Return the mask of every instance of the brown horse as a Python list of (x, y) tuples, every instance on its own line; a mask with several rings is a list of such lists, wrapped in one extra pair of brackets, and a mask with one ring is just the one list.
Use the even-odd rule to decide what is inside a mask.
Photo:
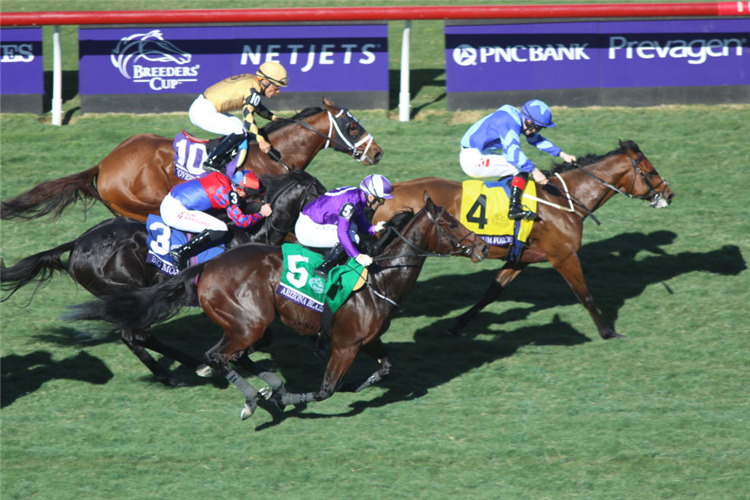
[[(207, 315), (224, 330), (224, 336), (204, 357), (208, 365), (237, 386), (247, 398), (240, 415), (244, 420), (255, 411), (258, 391), (228, 366), (229, 362), (244, 359), (242, 355), (260, 339), (269, 325), (278, 317), (288, 326), (303, 335), (314, 336), (321, 329), (321, 315), (276, 293), (284, 267), (282, 251), (278, 247), (247, 245), (224, 253), (203, 266), (195, 266), (157, 286), (76, 306), (71, 319), (104, 320), (125, 328), (136, 328), (163, 320), (197, 298)], [(389, 373), (392, 365), (380, 338), (390, 325), (390, 317), (416, 281), (426, 257), (432, 255), (465, 255), (477, 263), (486, 257), (489, 246), (441, 207), (436, 207), (425, 194), (424, 208), (415, 214), (411, 211), (399, 213), (387, 223), (387, 234), (366, 251), (382, 266), (371, 266), (367, 286), (352, 294), (334, 315), (330, 332), (332, 351), (321, 386), (317, 391), (299, 394), (289, 393), (278, 376), (249, 367), (271, 385), (273, 391), (263, 395), (282, 405), (324, 400), (333, 394), (361, 348), (380, 362), (380, 368), (365, 380), (346, 386), (343, 390), (358, 392), (378, 381)], [(307, 271), (301, 270), (300, 281), (307, 282)], [(196, 287), (194, 278), (201, 273)]]
[[(92, 199), (102, 202), (113, 214), (144, 221), (149, 214), (159, 214), (160, 204), (172, 187), (182, 181), (174, 175), (174, 159), (173, 139), (151, 134), (139, 134), (124, 141), (97, 165), (83, 172), (56, 180), (44, 182), (6, 202), (2, 202), (0, 218), (4, 220), (16, 218), (33, 219), (52, 213), (57, 218), (65, 207), (81, 199)], [(281, 175), (289, 168), (305, 169), (320, 150), (328, 147), (346, 153), (366, 165), (375, 165), (380, 161), (383, 151), (354, 116), (345, 108), (337, 107), (332, 101), (323, 98), (324, 108), (308, 108), (291, 118), (268, 123), (263, 130), (273, 148), (271, 155), (262, 155), (256, 142), (249, 145), (247, 159), (242, 168), (250, 168), (257, 174)]]
[[(502, 292), (529, 264), (547, 261), (561, 274), (593, 319), (602, 338), (622, 337), (605, 323), (587, 286), (577, 252), (581, 245), (584, 218), (619, 192), (633, 198), (649, 200), (652, 207), (661, 208), (671, 204), (674, 193), (633, 141), (621, 142), (618, 149), (601, 156), (589, 155), (579, 159), (576, 165), (564, 164), (556, 167), (559, 177), (551, 175), (549, 185), (538, 190), (538, 216), (530, 235), (528, 245), (518, 262), (506, 262), (480, 301), (459, 317), (450, 333), (455, 336), (486, 306), (499, 298)], [(392, 185), (394, 198), (388, 200), (375, 213), (373, 223), (388, 219), (400, 209), (417, 206), (425, 190), (437, 204), (445, 206), (452, 215), (459, 219), (462, 199), (462, 183), (440, 178), (420, 178)], [(507, 259), (509, 248), (492, 246), (488, 258)], [(571, 201), (576, 208), (574, 212), (568, 211), (569, 204), (564, 185), (569, 189)]]

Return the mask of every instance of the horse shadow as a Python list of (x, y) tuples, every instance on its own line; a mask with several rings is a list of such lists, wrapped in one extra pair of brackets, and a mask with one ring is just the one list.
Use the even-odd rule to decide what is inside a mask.
[[(280, 424), (289, 418), (318, 419), (352, 417), (372, 408), (382, 407), (394, 403), (415, 400), (428, 394), (430, 390), (447, 383), (464, 374), (490, 363), (512, 356), (522, 347), (531, 345), (554, 346), (575, 346), (590, 342), (590, 338), (577, 332), (570, 324), (562, 322), (557, 314), (549, 324), (520, 328), (506, 335), (488, 340), (480, 340), (463, 337), (453, 339), (443, 336), (433, 336), (414, 342), (388, 342), (386, 331), (384, 340), (394, 363), (393, 374), (377, 384), (378, 389), (386, 389), (384, 393), (372, 399), (368, 399), (364, 390), (362, 398), (351, 403), (348, 411), (334, 414), (322, 414), (310, 410), (314, 406), (304, 405), (294, 406), (280, 412), (266, 404), (260, 404), (271, 413), (272, 420), (259, 425), (255, 430), (260, 431)], [(289, 341), (286, 334), (269, 349), (272, 358), (258, 363), (280, 374), (288, 381), (287, 386), (291, 391), (305, 391), (313, 389), (314, 374), (318, 373), (322, 381), (326, 362), (312, 358), (309, 345)], [(360, 352), (344, 380), (359, 380), (371, 374), (375, 366), (373, 359)]]
[(3, 357), (0, 361), (0, 369), (2, 390), (0, 394), (0, 409), (12, 404), (18, 399), (37, 390), (46, 382), (57, 379), (70, 379), (97, 385), (105, 385), (114, 375), (101, 360), (83, 351), (74, 356), (57, 361), (53, 360), (51, 354), (46, 351), (36, 351), (26, 355), (10, 355)]
[[(674, 242), (676, 234), (666, 230), (649, 233), (625, 233), (609, 239), (584, 245), (578, 253), (581, 261), (588, 286), (605, 320), (610, 324), (614, 324), (621, 309), (627, 300), (641, 295), (648, 286), (661, 283), (668, 293), (674, 293), (665, 282), (675, 277), (692, 272), (708, 272), (723, 276), (735, 276), (748, 268), (738, 245), (725, 245), (712, 251), (669, 254), (662, 248)], [(528, 306), (510, 308), (499, 314), (485, 310), (465, 328), (463, 335), (474, 335), (490, 333), (489, 327), (494, 324), (523, 320), (533, 313), (557, 307), (578, 304), (578, 300), (555, 269), (529, 266), (503, 293), (498, 302), (505, 300), (532, 304)], [(447, 312), (472, 307), (479, 299), (495, 278), (496, 270), (484, 271), (439, 277), (416, 282), (411, 294), (427, 297), (444, 297), (437, 308), (434, 300), (406, 301), (398, 316), (416, 316), (439, 317), (444, 319), (426, 328), (432, 331), (439, 325), (448, 330), (456, 318), (446, 318)], [(644, 252), (649, 253), (646, 257), (638, 258)]]

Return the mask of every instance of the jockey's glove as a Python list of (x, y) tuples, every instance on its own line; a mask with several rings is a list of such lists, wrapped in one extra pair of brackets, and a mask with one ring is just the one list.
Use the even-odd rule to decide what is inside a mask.
[(373, 258), (366, 254), (359, 254), (355, 259), (358, 263), (364, 267), (368, 267), (369, 266), (373, 263)]

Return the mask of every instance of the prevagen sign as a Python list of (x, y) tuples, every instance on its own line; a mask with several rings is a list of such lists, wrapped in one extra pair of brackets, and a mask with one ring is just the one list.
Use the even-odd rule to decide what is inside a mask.
[(79, 33), (80, 55), (80, 94), (198, 94), (217, 81), (235, 74), (254, 73), (259, 65), (267, 61), (281, 62), (288, 70), (290, 85), (284, 92), (351, 92), (388, 91), (387, 24), (377, 25), (198, 27), (162, 28), (147, 27), (101, 29), (80, 28)]
[(750, 19), (714, 20), (558, 23), (550, 24), (445, 26), (447, 93), (564, 89), (738, 85), (750, 85), (750, 50), (747, 45), (750, 34)]
[(25, 28), (23, 29), (2, 29), (0, 36), (0, 72), (2, 76), (0, 80), (0, 91), (1, 95), (44, 94), (44, 73), (42, 53), (42, 28)]

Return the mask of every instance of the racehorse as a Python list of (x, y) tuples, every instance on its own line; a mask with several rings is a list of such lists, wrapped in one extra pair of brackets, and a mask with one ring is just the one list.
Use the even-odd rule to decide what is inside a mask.
[[(46, 251), (24, 258), (12, 267), (0, 266), (0, 280), (2, 289), (9, 292), (4, 301), (25, 285), (34, 281), (43, 282), (49, 280), (57, 271), (66, 273), (93, 295), (100, 298), (124, 291), (137, 289), (163, 282), (168, 277), (154, 266), (146, 263), (148, 250), (146, 224), (133, 219), (117, 217), (105, 221), (90, 229), (78, 238)], [(273, 213), (254, 226), (245, 229), (229, 224), (231, 237), (227, 243), (229, 249), (252, 241), (280, 246), (288, 232), (292, 230), (302, 207), (326, 192), (325, 188), (316, 178), (301, 170), (295, 170), (285, 175), (277, 176), (265, 175), (260, 178), (266, 190), (266, 198), (272, 205)], [(134, 329), (122, 329), (120, 338), (140, 360), (147, 366), (160, 382), (173, 388), (182, 384), (151, 356), (145, 349), (153, 350), (195, 369), (201, 364), (190, 356), (168, 346), (156, 339), (148, 327)], [(60, 258), (68, 251), (70, 256), (66, 265)]]
[[(603, 339), (622, 337), (605, 323), (587, 286), (577, 252), (581, 245), (584, 218), (619, 192), (630, 198), (648, 200), (653, 208), (667, 207), (671, 202), (675, 194), (633, 141), (620, 141), (620, 147), (602, 156), (588, 155), (578, 159), (577, 163), (557, 165), (548, 185), (538, 190), (538, 216), (529, 237), (529, 244), (517, 262), (507, 261), (481, 299), (471, 308), (459, 317), (449, 333), (456, 336), (486, 306), (499, 298), (502, 292), (529, 264), (549, 261), (569, 285), (578, 299), (591, 315)], [(445, 206), (452, 215), (459, 219), (462, 201), (462, 184), (451, 180), (429, 177), (393, 184), (393, 198), (388, 200), (374, 213), (373, 224), (381, 220), (388, 220), (395, 212), (404, 208), (417, 206), (425, 190), (437, 204)], [(492, 245), (488, 258), (506, 259), (510, 249)]]
[[(97, 165), (83, 172), (59, 179), (42, 183), (2, 204), (0, 216), (3, 220), (16, 218), (33, 219), (52, 213), (57, 218), (65, 207), (81, 199), (91, 199), (102, 202), (113, 214), (145, 221), (149, 214), (158, 214), (161, 202), (173, 186), (182, 181), (174, 175), (174, 158), (173, 139), (151, 134), (139, 134), (124, 141)], [(242, 168), (250, 168), (257, 174), (283, 174), (289, 169), (305, 169), (320, 150), (329, 147), (348, 154), (365, 165), (375, 165), (380, 161), (383, 151), (356, 118), (345, 108), (337, 107), (332, 101), (323, 98), (324, 108), (308, 108), (291, 118), (269, 122), (263, 130), (273, 148), (270, 155), (261, 154), (257, 143), (250, 143), (246, 160)]]
[[(284, 267), (282, 250), (276, 246), (248, 245), (227, 252), (203, 265), (193, 267), (157, 286), (75, 306), (71, 319), (105, 320), (124, 328), (139, 328), (166, 319), (196, 299), (209, 317), (224, 330), (223, 338), (204, 355), (206, 363), (238, 387), (247, 399), (240, 415), (243, 420), (255, 411), (258, 391), (227, 365), (256, 343), (271, 322), (278, 316), (288, 326), (303, 335), (313, 336), (321, 329), (321, 315), (276, 293)], [(416, 281), (426, 257), (430, 255), (464, 255), (477, 262), (486, 258), (488, 246), (443, 208), (435, 206), (425, 193), (422, 209), (416, 214), (410, 210), (398, 214), (387, 223), (388, 232), (367, 251), (380, 265), (371, 266), (367, 286), (352, 294), (334, 314), (330, 334), (332, 351), (321, 386), (317, 391), (298, 394), (288, 392), (278, 375), (262, 377), (272, 388), (263, 395), (281, 405), (298, 404), (326, 399), (333, 394), (361, 348), (380, 363), (380, 368), (362, 382), (345, 386), (344, 390), (358, 392), (380, 380), (390, 372), (392, 364), (380, 337), (388, 329), (391, 315)], [(307, 282), (306, 270), (297, 270), (304, 275), (297, 281)]]

